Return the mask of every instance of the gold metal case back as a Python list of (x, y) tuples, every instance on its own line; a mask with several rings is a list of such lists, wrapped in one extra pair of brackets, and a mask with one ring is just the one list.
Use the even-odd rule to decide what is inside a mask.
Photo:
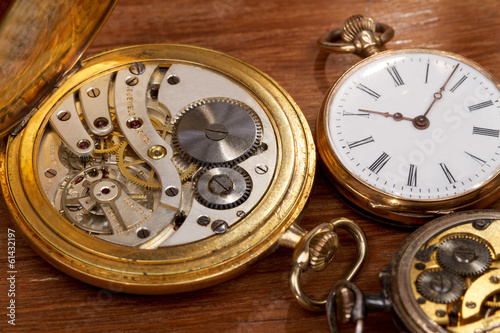
[(0, 22), (0, 57), (2, 61), (2, 80), (0, 80), (0, 136), (5, 136), (9, 131), (32, 111), (44, 96), (54, 89), (65, 73), (70, 71), (97, 34), (111, 12), (117, 0), (106, 0), (95, 2), (91, 2), (83, 0), (67, 1), (63, 0), (42, 1), (18, 0), (12, 2), (5, 15)]
[(146, 45), (115, 50), (84, 61), (81, 68), (47, 99), (20, 134), (10, 138), (3, 162), (3, 189), (15, 222), (38, 253), (59, 269), (86, 282), (109, 289), (142, 294), (173, 293), (203, 288), (233, 277), (262, 255), (273, 249), (282, 233), (299, 218), (311, 190), (315, 166), (315, 152), (311, 134), (304, 116), (289, 95), (265, 74), (239, 60), (217, 52), (194, 47), (175, 45)]
[(405, 241), (396, 254), (390, 266), (390, 273), (393, 307), (401, 322), (411, 332), (497, 332), (500, 315), (499, 309), (500, 295), (500, 276), (499, 267), (500, 245), (498, 235), (500, 231), (500, 212), (484, 210), (462, 212), (436, 219), (418, 230)]

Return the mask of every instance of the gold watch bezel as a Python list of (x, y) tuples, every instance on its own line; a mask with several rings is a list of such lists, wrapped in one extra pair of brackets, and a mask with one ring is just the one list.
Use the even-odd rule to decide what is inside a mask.
[(366, 183), (342, 164), (336, 154), (328, 140), (326, 124), (327, 102), (331, 100), (345, 81), (355, 72), (362, 67), (372, 62), (395, 54), (414, 53), (429, 53), (449, 57), (465, 63), (476, 69), (484, 75), (500, 89), (500, 81), (478, 64), (462, 56), (445, 51), (421, 48), (411, 48), (413, 49), (391, 50), (378, 53), (357, 63), (344, 73), (329, 90), (324, 100), (316, 122), (316, 142), (321, 164), (327, 175), (341, 195), (357, 207), (353, 207), (362, 214), (387, 224), (406, 227), (414, 227), (424, 224), (433, 218), (459, 210), (485, 207), (495, 201), (500, 194), (499, 190), (500, 180), (500, 172), (498, 168), (493, 176), (475, 189), (459, 195), (443, 199), (423, 200), (401, 198), (382, 191)]
[[(315, 151), (313, 139), (305, 117), (290, 96), (273, 80), (257, 69), (233, 57), (211, 50), (189, 46), (164, 44), (132, 46), (103, 53), (88, 59), (82, 63), (81, 69), (70, 77), (48, 97), (20, 134), (15, 137), (9, 137), (6, 149), (2, 150), (1, 163), (2, 188), (14, 222), (24, 234), (27, 241), (39, 254), (57, 268), (85, 282), (112, 290), (142, 294), (159, 294), (183, 292), (203, 288), (229, 279), (240, 273), (257, 259), (274, 248), (279, 238), (301, 215), (312, 187), (315, 169)], [(274, 127), (279, 152), (277, 167), (271, 186), (257, 206), (223, 235), (216, 235), (194, 243), (149, 250), (121, 246), (101, 240), (68, 223), (49, 203), (38, 183), (36, 172), (36, 153), (43, 129), (48, 121), (51, 110), (76, 88), (98, 75), (103, 75), (132, 62), (177, 63), (190, 64), (218, 72), (228, 77), (251, 93), (266, 111)]]

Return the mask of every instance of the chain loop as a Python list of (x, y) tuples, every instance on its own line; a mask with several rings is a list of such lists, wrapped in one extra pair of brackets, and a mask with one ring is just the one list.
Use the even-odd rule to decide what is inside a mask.
[(338, 321), (339, 313), (343, 323), (351, 322), (355, 323), (355, 333), (363, 333), (364, 321), (366, 314), (366, 309), (364, 295), (360, 289), (354, 284), (345, 280), (340, 280), (331, 289), (327, 299), (326, 308), (326, 312), (329, 328), (331, 333), (339, 333)]
[(351, 281), (361, 268), (366, 257), (367, 249), (367, 243), (365, 233), (356, 223), (351, 220), (343, 218), (339, 218), (319, 225), (304, 236), (299, 243), (294, 253), (292, 267), (289, 279), (291, 290), (297, 300), (301, 306), (311, 311), (319, 312), (325, 310), (325, 305), (327, 301), (327, 297), (319, 299), (314, 299), (308, 296), (304, 291), (300, 281), (302, 272), (306, 271), (311, 266), (311, 262), (318, 258), (311, 254), (311, 244), (323, 243), (321, 239), (335, 239), (326, 243), (330, 244), (323, 247), (317, 252), (323, 253), (325, 264), (321, 266), (319, 270), (325, 268), (332, 259), (338, 247), (336, 231), (339, 228), (347, 230), (355, 239), (357, 247), (357, 256), (354, 262), (350, 268), (344, 275), (341, 280)]

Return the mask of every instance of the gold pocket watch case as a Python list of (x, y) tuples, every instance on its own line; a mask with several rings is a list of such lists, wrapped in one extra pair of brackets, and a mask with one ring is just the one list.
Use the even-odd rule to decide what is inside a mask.
[[(11, 132), (2, 156), (2, 182), (3, 192), (16, 224), (32, 247), (55, 267), (81, 280), (107, 289), (144, 294), (174, 293), (202, 288), (229, 279), (242, 271), (258, 258), (274, 249), (282, 236), (300, 217), (311, 189), (315, 166), (315, 152), (311, 134), (304, 116), (289, 95), (270, 78), (258, 70), (234, 58), (211, 50), (181, 45), (142, 45), (113, 50), (79, 62), (78, 57), (90, 42), (114, 5), (113, 1), (92, 7), (82, 0), (68, 6), (49, 3), (31, 8), (28, 1), (16, 1), (2, 21), (2, 52), (11, 51), (14, 57), (9, 72), (13, 77), (0, 87), (2, 98), (3, 133)], [(61, 18), (49, 24), (45, 30), (24, 32), (11, 25), (27, 11), (40, 19), (47, 11)], [(29, 42), (13, 47), (19, 33)], [(289, 244), (297, 244), (302, 232), (295, 226), (297, 236)]]
[(329, 52), (352, 52), (366, 58), (345, 72), (328, 92), (317, 120), (317, 145), (323, 166), (341, 194), (365, 215), (380, 221), (399, 226), (419, 226), (431, 218), (459, 210), (484, 207), (497, 199), (500, 179), (500, 147), (498, 143), (500, 128), (500, 82), (479, 65), (461, 56), (447, 52), (429, 49), (409, 49), (381, 51), (380, 47), (395, 34), (387, 25), (375, 23), (368, 18), (357, 15), (347, 20), (341, 29), (334, 30), (318, 40), (320, 48)]

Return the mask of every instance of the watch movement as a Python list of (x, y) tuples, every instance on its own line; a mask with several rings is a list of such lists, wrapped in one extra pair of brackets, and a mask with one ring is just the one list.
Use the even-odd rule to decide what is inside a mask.
[(327, 307), (331, 332), (339, 332), (338, 320), (356, 322), (356, 332), (363, 332), (363, 324), (367, 311), (392, 311), (396, 323), (403, 332), (475, 332), (500, 332), (500, 321), (499, 302), (500, 292), (499, 247), (498, 235), (500, 226), (500, 211), (480, 210), (455, 213), (439, 218), (423, 226), (408, 237), (395, 254), (388, 268), (381, 272), (380, 277), (383, 291), (364, 295), (355, 284), (341, 280), (332, 290)]

